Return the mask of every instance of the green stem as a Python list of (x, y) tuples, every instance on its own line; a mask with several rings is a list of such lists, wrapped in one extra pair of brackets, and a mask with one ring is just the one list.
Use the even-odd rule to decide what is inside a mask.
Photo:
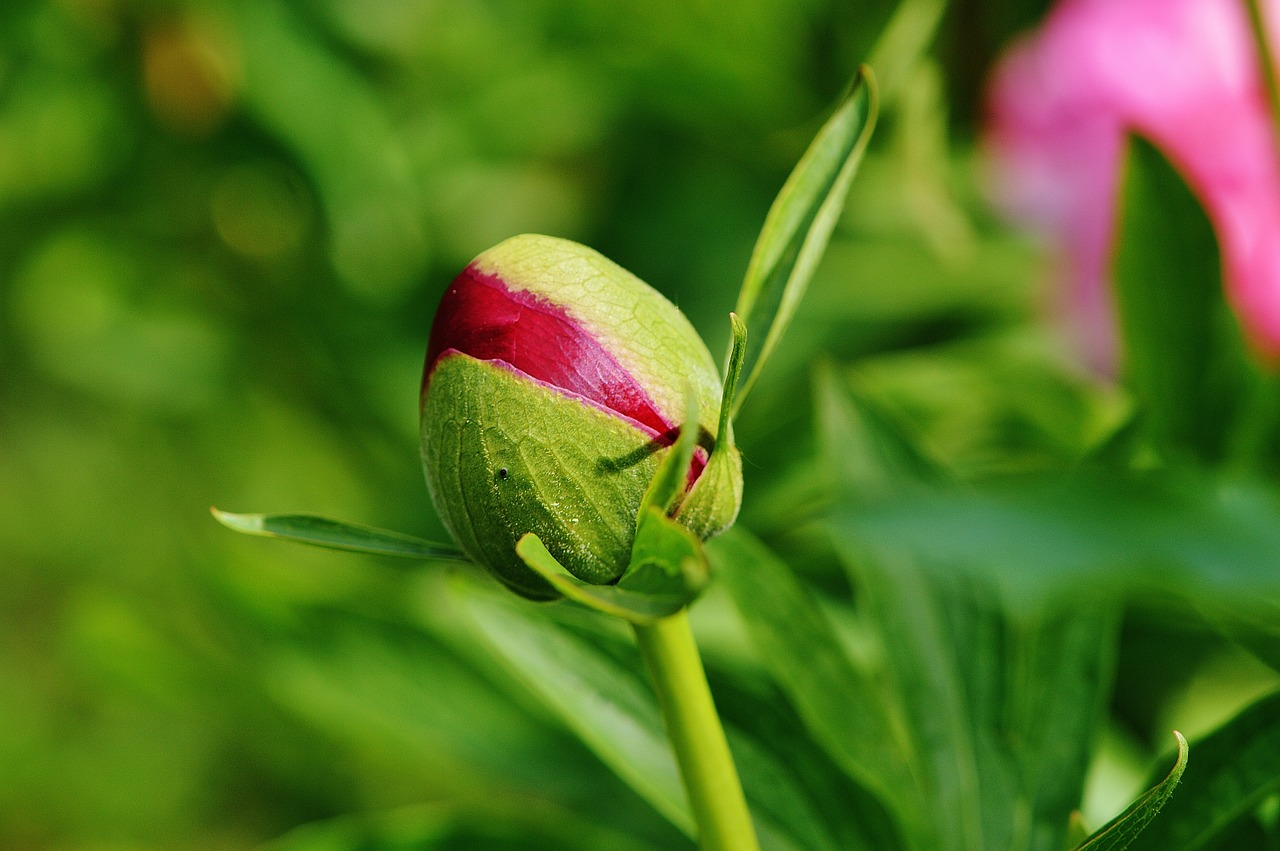
[(1280, 153), (1280, 84), (1277, 80), (1277, 66), (1267, 33), (1267, 29), (1261, 0), (1246, 0), (1251, 31), (1266, 88), (1272, 122), (1273, 138)]
[(704, 671), (685, 611), (648, 625), (635, 625), (637, 640), (652, 680), (697, 826), (701, 848), (705, 851), (758, 851), (759, 847), (732, 757), (708, 687)]

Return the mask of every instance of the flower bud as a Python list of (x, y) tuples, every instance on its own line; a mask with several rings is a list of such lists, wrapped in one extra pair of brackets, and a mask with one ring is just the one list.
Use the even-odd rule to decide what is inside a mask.
[(524, 534), (534, 532), (570, 574), (596, 585), (616, 581), (628, 567), (640, 502), (661, 461), (679, 435), (689, 391), (698, 399), (698, 445), (688, 472), (686, 492), (676, 505), (676, 519), (705, 539), (726, 529), (735, 519), (741, 499), (741, 461), (730, 434), (717, 435), (721, 390), (719, 372), (705, 345), (680, 311), (656, 291), (595, 251), (570, 241), (528, 234), (511, 238), (477, 257), (449, 286), (436, 313), (427, 354), (421, 397), (421, 451), (428, 485), (442, 520), (460, 547), (515, 591), (537, 599), (556, 596), (548, 584), (519, 560), (514, 547)]

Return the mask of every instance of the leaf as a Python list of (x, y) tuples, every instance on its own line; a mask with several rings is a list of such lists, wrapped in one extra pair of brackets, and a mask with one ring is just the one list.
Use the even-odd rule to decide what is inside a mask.
[[(1156, 816), (1172, 795), (1187, 765), (1188, 757), (1188, 746), (1184, 737), (1175, 731), (1178, 747), (1178, 755), (1174, 766), (1164, 780), (1146, 792), (1124, 812), (1094, 834), (1083, 844), (1075, 851), (1122, 851), (1130, 846), (1138, 836)], [(1179, 846), (1159, 846), (1170, 848)]]
[(686, 802), (677, 767), (666, 740), (661, 719), (651, 694), (636, 673), (622, 668), (616, 660), (550, 621), (535, 605), (480, 590), (472, 585), (457, 585), (458, 595), (478, 634), (510, 671), (613, 771), (685, 834), (693, 835), (694, 824)]
[[(642, 667), (634, 646), (621, 646), (614, 637), (602, 634), (584, 635), (552, 620), (557, 604), (534, 604), (469, 583), (457, 583), (454, 587), (476, 635), (524, 685), (621, 778), (681, 830), (692, 836), (693, 822), (654, 697), (641, 673)], [(737, 762), (752, 768), (741, 777), (765, 849), (835, 849), (841, 847), (825, 836), (802, 784), (793, 776), (786, 761), (732, 728), (725, 729)]]
[(465, 555), (453, 545), (439, 544), (396, 532), (309, 515), (293, 514), (236, 514), (210, 508), (213, 517), (227, 527), (245, 534), (279, 538), (322, 548), (370, 554), (428, 560), (441, 559), (467, 561)]
[(909, 745), (902, 741), (877, 683), (852, 664), (824, 613), (782, 562), (748, 533), (737, 528), (714, 541), (711, 551), (719, 580), (727, 587), (748, 629), (757, 652), (814, 737), (850, 777), (879, 796), (889, 807), (916, 807)]
[[(910, 733), (926, 814), (913, 824), (919, 847), (962, 849), (984, 847), (1054, 851), (1061, 849), (1070, 814), (1079, 802), (1094, 733), (1102, 713), (1113, 663), (1115, 607), (1102, 597), (1080, 607), (1049, 606), (1009, 609), (975, 547), (969, 573), (957, 572), (950, 562), (919, 562), (916, 540), (896, 548), (855, 528), (837, 527), (836, 539), (867, 614), (884, 647), (885, 667)], [(815, 375), (815, 405), (822, 468), (831, 474), (841, 501), (834, 515), (843, 518), (873, 514), (880, 503), (911, 505), (940, 490), (947, 477), (892, 421), (847, 391), (830, 366), (820, 365)]]
[(1268, 483), (1240, 478), (1227, 479), (1188, 470), (1136, 473), (1083, 469), (1071, 475), (1024, 475), (981, 483), (969, 489), (940, 489), (887, 499), (870, 506), (842, 506), (832, 513), (832, 530), (840, 540), (986, 577), (1020, 598), (1041, 599), (1087, 583), (1095, 590), (1158, 587), (1214, 599), (1240, 599), (1278, 588), (1280, 580), (1272, 566), (1280, 562), (1280, 496)]
[(1219, 249), (1210, 220), (1180, 175), (1156, 147), (1141, 137), (1131, 136), (1122, 171), (1117, 253), (1114, 260), (1115, 291), (1123, 340), (1125, 373), (1145, 412), (1152, 437), (1161, 449), (1214, 462), (1226, 454), (1232, 429), (1246, 407), (1248, 397), (1260, 392), (1260, 375), (1250, 358), (1238, 323), (1224, 297)]
[[(1012, 753), (1016, 759), (1019, 805), (1027, 814), (1010, 847), (1037, 851), (1055, 851), (1067, 847), (1072, 815), (1079, 807), (1098, 729), (1105, 717), (1114, 671), (1119, 621), (1118, 606), (1110, 601), (1073, 599), (1022, 623), (1013, 630), (1008, 665), (1009, 705), (1000, 708), (1010, 716), (1008, 739), (1020, 743)], [(1077, 842), (1088, 836), (1082, 831)]]
[(740, 409), (763, 367), (785, 331), (827, 245), (876, 122), (877, 104), (875, 81), (870, 69), (863, 65), (853, 83), (850, 91), (817, 135), (788, 178), (770, 210), (756, 244), (738, 297), (736, 311), (757, 347), (747, 355), (744, 366), (747, 376), (733, 410)]
[(1255, 702), (1214, 732), (1196, 743), (1197, 762), (1182, 780), (1182, 791), (1175, 806), (1163, 811), (1130, 847), (1136, 850), (1177, 849), (1181, 851), (1200, 851), (1225, 846), (1220, 843), (1235, 825), (1252, 814), (1257, 805), (1280, 788), (1280, 773), (1275, 769), (1280, 763), (1280, 693), (1274, 693)]

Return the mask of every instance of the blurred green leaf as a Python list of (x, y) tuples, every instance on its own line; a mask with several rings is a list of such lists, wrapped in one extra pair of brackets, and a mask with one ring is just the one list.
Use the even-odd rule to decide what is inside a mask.
[(655, 702), (642, 679), (590, 644), (558, 627), (534, 606), (481, 591), (473, 586), (458, 586), (458, 596), (481, 637), (519, 680), (618, 775), (677, 827), (692, 836), (693, 822)]
[(1280, 787), (1280, 694), (1272, 694), (1254, 703), (1213, 733), (1196, 742), (1197, 761), (1183, 777), (1181, 791), (1175, 803), (1161, 812), (1129, 847), (1136, 850), (1177, 849), (1181, 851), (1203, 851), (1220, 847), (1223, 839), (1240, 821), (1250, 817), (1258, 805)]
[(415, 806), (387, 812), (342, 817), (303, 825), (262, 847), (262, 851), (449, 851), (461, 848), (482, 848), (488, 851), (555, 851), (575, 848), (587, 851), (604, 848), (626, 851), (654, 851), (653, 846), (592, 823), (577, 814), (547, 806), (506, 806), (498, 799), (476, 804)]
[(1238, 322), (1224, 298), (1219, 251), (1211, 222), (1179, 173), (1153, 144), (1140, 137), (1131, 136), (1122, 170), (1118, 246), (1114, 263), (1115, 288), (1123, 339), (1125, 372), (1144, 410), (1154, 440), (1164, 450), (1212, 461), (1225, 455), (1230, 434), (1251, 393), (1257, 391), (1260, 377), (1250, 358)]
[(832, 513), (832, 526), (840, 541), (918, 558), (927, 564), (983, 575), (1020, 597), (1040, 598), (1078, 588), (1086, 581), (1095, 589), (1157, 587), (1193, 597), (1203, 595), (1222, 600), (1242, 600), (1280, 585), (1273, 566), (1280, 562), (1280, 498), (1268, 484), (1255, 480), (1222, 478), (1187, 470), (1143, 473), (1120, 473), (1084, 468), (1067, 476), (1045, 474), (1007, 477), (967, 489), (937, 489), (862, 507), (840, 507)]
[[(519, 680), (622, 779), (686, 834), (692, 835), (693, 823), (656, 703), (642, 675), (640, 658), (632, 647), (619, 648), (617, 636), (585, 635), (557, 623), (552, 616), (556, 604), (531, 604), (470, 585), (458, 585), (457, 593), (478, 635)], [(774, 851), (842, 848), (826, 831), (802, 783), (794, 776), (784, 756), (729, 726), (726, 731), (732, 751), (742, 770), (742, 780), (763, 847)]]
[(746, 377), (735, 406), (740, 408), (753, 386), (765, 362), (782, 337), (810, 281), (843, 208), (851, 183), (874, 128), (877, 110), (875, 80), (869, 69), (862, 66), (851, 88), (793, 170), (770, 209), (754, 249), (735, 308), (756, 348), (746, 356)]
[(736, 529), (715, 540), (712, 550), (717, 577), (729, 590), (753, 640), (757, 652), (814, 736), (848, 775), (907, 817), (919, 812), (910, 743), (902, 741), (900, 723), (892, 717), (879, 684), (853, 665), (821, 609), (783, 563), (745, 530)]
[(1163, 781), (1146, 792), (1123, 813), (1091, 836), (1088, 841), (1078, 847), (1076, 851), (1122, 851), (1130, 846), (1157, 815), (1171, 796), (1186, 768), (1188, 759), (1188, 744), (1180, 733), (1174, 732), (1178, 745), (1178, 753), (1175, 765)]
[[(911, 552), (896, 552), (857, 534), (836, 535), (865, 611), (883, 644), (884, 666), (911, 740), (923, 810), (907, 823), (919, 847), (956, 849), (982, 847), (1056, 851), (1063, 846), (1071, 812), (1078, 806), (1095, 731), (1102, 715), (1110, 677), (1116, 621), (1114, 607), (1102, 597), (1079, 609), (1062, 604), (1012, 610), (988, 576), (945, 569), (929, 570), (917, 563)], [(835, 513), (854, 517), (885, 501), (913, 504), (947, 478), (892, 422), (843, 389), (830, 367), (820, 366), (815, 377), (816, 416), (822, 467), (834, 476), (836, 490), (844, 496)]]
[(435, 543), (400, 533), (310, 515), (288, 514), (236, 514), (210, 508), (214, 518), (230, 529), (247, 534), (279, 538), (322, 548), (370, 554), (428, 560), (444, 559), (465, 561), (466, 557), (454, 546)]

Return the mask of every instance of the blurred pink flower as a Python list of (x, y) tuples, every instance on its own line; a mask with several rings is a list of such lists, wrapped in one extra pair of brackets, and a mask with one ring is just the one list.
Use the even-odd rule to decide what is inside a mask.
[[(1265, 86), (1249, 29), (1245, 0), (1060, 0), (1040, 30), (1016, 43), (999, 65), (990, 86), (985, 140), (997, 202), (1013, 217), (1045, 232), (1061, 250), (1068, 322), (1087, 360), (1104, 370), (1112, 367), (1116, 346), (1109, 277), (1119, 160), (1125, 133), (1131, 129), (1151, 139), (1177, 167), (1207, 209), (1221, 245), (1228, 296), (1257, 352), (1272, 363), (1280, 358), (1280, 155), (1270, 122)], [(1264, 2), (1271, 45), (1280, 47), (1280, 0)]]

